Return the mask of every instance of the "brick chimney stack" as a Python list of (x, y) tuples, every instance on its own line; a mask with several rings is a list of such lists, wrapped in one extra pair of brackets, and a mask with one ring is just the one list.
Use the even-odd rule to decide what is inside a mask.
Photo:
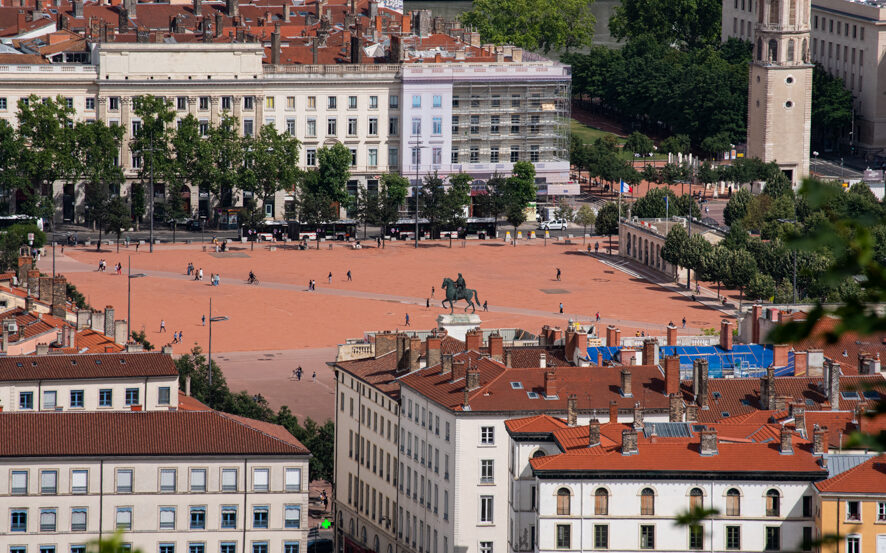
[(798, 403), (791, 403), (789, 407), (790, 411), (790, 415), (794, 420), (795, 427), (800, 435), (805, 439), (807, 438), (806, 423), (805, 405)]
[(554, 370), (550, 370), (545, 372), (544, 379), (544, 392), (547, 397), (557, 396), (559, 390), (558, 385), (555, 374)]
[(625, 368), (620, 371), (621, 379), (621, 395), (624, 397), (633, 397), (632, 392), (632, 374), (630, 369)]
[(622, 455), (634, 455), (638, 453), (638, 435), (636, 430), (632, 429), (627, 429), (622, 431)]
[(708, 410), (708, 360), (703, 358), (693, 360), (693, 371), (694, 375), (693, 384), (696, 404), (703, 410)]
[(665, 384), (665, 395), (677, 395), (680, 391), (680, 363), (679, 356), (666, 356), (664, 360)]
[(452, 380), (453, 382), (466, 377), (466, 363), (462, 359), (457, 361), (453, 361), (452, 366)]
[(761, 379), (761, 390), (760, 394), (761, 398), (761, 409), (768, 410), (775, 410), (776, 406), (776, 395), (775, 372), (773, 367), (769, 367), (767, 370), (767, 375)]
[(718, 439), (716, 430), (711, 429), (707, 429), (700, 432), (700, 454), (703, 456), (712, 456), (718, 454)]
[(114, 308), (109, 305), (104, 308), (104, 334), (113, 340), (115, 337), (115, 329)]
[(83, 0), (72, 0), (72, 14), (74, 18), (83, 18), (84, 12), (83, 7), (84, 9)]
[(226, 0), (226, 15), (232, 18), (239, 17), (239, 5), (238, 0)]
[(640, 429), (644, 427), (643, 412), (640, 402), (636, 402), (633, 408), (633, 428)]
[(118, 29), (120, 33), (127, 33), (129, 30), (129, 14), (128, 10), (124, 7), (120, 5), (118, 13)]
[(421, 338), (414, 336), (409, 339), (409, 370), (412, 372), (420, 369), (421, 343)]
[(202, 15), (202, 0), (193, 0), (193, 13), (195, 17), (201, 17)]
[(794, 376), (807, 376), (808, 366), (808, 352), (806, 351), (799, 352), (795, 351), (794, 356)]
[(489, 355), (494, 359), (501, 362), (503, 358), (503, 338), (497, 331), (490, 334), (488, 341)]
[(618, 407), (616, 401), (612, 400), (609, 406), (609, 420), (610, 424), (614, 424), (618, 422)]
[(395, 334), (388, 332), (375, 334), (375, 347), (374, 352), (376, 359), (386, 354), (396, 350), (396, 343), (397, 339)]
[(615, 347), (619, 345), (616, 342), (615, 331), (616, 329), (614, 325), (608, 325), (606, 329), (606, 347)]
[(642, 355), (643, 357), (642, 363), (645, 365), (654, 365), (658, 362), (656, 358), (657, 346), (657, 341), (654, 339), (646, 339), (643, 343)]
[(570, 427), (576, 426), (577, 422), (577, 398), (576, 394), (570, 394), (567, 400), (567, 422)]
[(539, 355), (539, 368), (547, 368), (547, 362), (546, 353), (542, 351)]
[(732, 322), (725, 319), (721, 321), (720, 334), (720, 348), (725, 351), (731, 351), (733, 345)]
[(466, 333), (465, 344), (465, 349), (468, 351), (480, 351), (482, 344), (482, 331), (476, 328), (470, 330)]
[(280, 23), (276, 22), (274, 30), (271, 35), (271, 63), (274, 65), (279, 65), (281, 57), (281, 46)]
[(788, 365), (788, 354), (790, 347), (788, 344), (774, 344), (773, 347), (773, 363), (772, 363), (774, 367), (783, 367)]
[(753, 344), (760, 344), (760, 320), (762, 316), (762, 305), (756, 304), (752, 306), (751, 314), (752, 336), (751, 340)]
[(215, 37), (221, 36), (223, 29), (223, 16), (220, 12), (216, 12), (214, 18), (215, 16)]
[(441, 374), (448, 374), (452, 372), (453, 368), (453, 356), (450, 354), (445, 354), (441, 356)]
[(685, 422), (689, 423), (693, 423), (698, 422), (698, 406), (695, 404), (686, 405), (685, 412), (685, 418), (686, 418)]
[(396, 366), (397, 371), (407, 370), (409, 367), (409, 337), (405, 334), (396, 334), (396, 357), (397, 361)]
[(780, 433), (780, 446), (779, 450), (781, 454), (786, 455), (793, 455), (792, 436), (792, 432), (790, 428), (786, 426), (782, 426)]
[(671, 322), (667, 327), (667, 346), (677, 346), (677, 335), (678, 337), (677, 327)]
[(480, 387), (479, 376), (479, 369), (475, 368), (469, 368), (466, 372), (465, 385), (468, 390), (472, 391), (477, 389)]
[(592, 419), (589, 423), (588, 447), (593, 447), (600, 444), (600, 422), (596, 419)]
[(826, 380), (825, 384), (827, 392), (827, 396), (830, 403), (830, 407), (833, 412), (839, 410), (840, 394), (840, 375), (841, 371), (840, 364), (834, 361), (825, 362), (825, 372)]
[(504, 356), (504, 363), (506, 367), (511, 368), (513, 367), (513, 355), (511, 350), (510, 349), (505, 351)]
[(59, 317), (65, 317), (66, 312), (65, 310), (67, 294), (67, 282), (64, 276), (59, 275), (53, 278), (52, 315)]
[(669, 422), (682, 422), (684, 410), (683, 401), (676, 393), (669, 396)]
[(426, 366), (430, 367), (441, 363), (441, 349), (442, 339), (435, 335), (433, 336), (428, 336), (425, 343), (425, 348)]
[(813, 430), (813, 448), (812, 453), (815, 455), (822, 455), (828, 452), (828, 442), (827, 435), (828, 431), (827, 427), (821, 427), (816, 424)]

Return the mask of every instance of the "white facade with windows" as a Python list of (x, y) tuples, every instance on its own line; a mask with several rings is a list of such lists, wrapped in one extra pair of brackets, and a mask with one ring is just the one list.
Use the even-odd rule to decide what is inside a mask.
[(91, 380), (21, 381), (12, 383), (6, 382), (0, 383), (0, 405), (4, 405), (4, 411), (48, 411), (75, 410), (88, 411), (111, 410), (175, 410), (178, 405), (178, 376), (169, 377), (135, 378), (112, 378), (99, 381)]

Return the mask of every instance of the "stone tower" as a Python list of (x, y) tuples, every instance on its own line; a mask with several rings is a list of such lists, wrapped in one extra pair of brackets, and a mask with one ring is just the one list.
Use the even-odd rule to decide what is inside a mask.
[(809, 34), (810, 0), (758, 0), (757, 5), (757, 21), (755, 28), (753, 60), (750, 66), (747, 137), (748, 157), (757, 157), (766, 162), (776, 162), (796, 186), (809, 172), (811, 113), (812, 66), (809, 51)]

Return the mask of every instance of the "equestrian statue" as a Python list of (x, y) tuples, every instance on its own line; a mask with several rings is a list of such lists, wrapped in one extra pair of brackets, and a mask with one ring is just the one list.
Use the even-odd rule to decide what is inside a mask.
[(442, 287), (446, 292), (446, 299), (442, 301), (443, 307), (448, 302), (450, 305), (450, 313), (452, 314), (454, 307), (454, 302), (461, 300), (465, 300), (468, 304), (464, 310), (466, 312), (469, 306), (475, 313), (475, 301), (478, 306), (480, 303), (475, 289), (466, 289), (464, 279), (459, 272), (458, 277), (455, 281), (447, 277), (443, 279)]

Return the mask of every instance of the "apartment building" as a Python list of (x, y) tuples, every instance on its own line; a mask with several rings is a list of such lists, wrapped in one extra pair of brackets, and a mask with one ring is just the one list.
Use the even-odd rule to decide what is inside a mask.
[(0, 541), (9, 553), (85, 553), (87, 543), (122, 530), (127, 547), (162, 553), (303, 553), (307, 548), (308, 450), (282, 427), (208, 410), (196, 411), (0, 413), (0, 505)]
[(0, 358), (0, 405), (4, 412), (67, 412), (118, 411), (122, 410), (143, 411), (176, 410), (178, 406), (178, 371), (170, 354), (144, 352), (73, 355), (8, 356)]
[(837, 535), (839, 541), (825, 543), (820, 549), (826, 553), (860, 553), (868, 551), (879, 553), (886, 550), (886, 487), (883, 483), (886, 478), (886, 456), (876, 455), (864, 462), (815, 485), (817, 493), (815, 514), (819, 538), (826, 535)]
[[(886, 104), (881, 93), (881, 62), (879, 54), (883, 49), (886, 36), (882, 31), (882, 25), (886, 18), (886, 9), (879, 2), (844, 0), (814, 0), (811, 5), (808, 24), (810, 39), (808, 54), (811, 61), (822, 65), (827, 72), (843, 81), (845, 87), (853, 94), (855, 122), (850, 135), (845, 137), (862, 153), (870, 158), (882, 155), (886, 142)], [(749, 41), (755, 40), (754, 28), (759, 0), (724, 0), (722, 6), (722, 40), (734, 37)]]

